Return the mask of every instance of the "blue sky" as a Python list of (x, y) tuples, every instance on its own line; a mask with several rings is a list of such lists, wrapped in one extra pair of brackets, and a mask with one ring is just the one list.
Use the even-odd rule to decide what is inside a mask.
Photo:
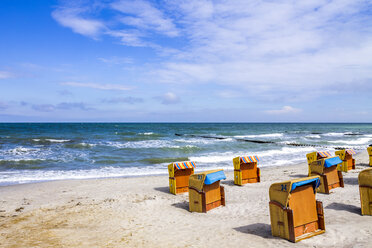
[(172, 1), (121, 0), (65, 1), (1, 0), (0, 5), (0, 121), (111, 121), (134, 122), (214, 122), (372, 122), (372, 1), (344, 0), (261, 1), (257, 0), (211, 1), (198, 0)]

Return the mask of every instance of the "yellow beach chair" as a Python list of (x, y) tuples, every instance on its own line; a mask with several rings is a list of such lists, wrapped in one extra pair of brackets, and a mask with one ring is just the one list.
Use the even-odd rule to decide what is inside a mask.
[(337, 155), (333, 157), (329, 157), (316, 160), (310, 163), (310, 176), (320, 176), (320, 185), (317, 192), (322, 193), (329, 194), (331, 189), (339, 187), (344, 187), (342, 172), (338, 171), (337, 167), (343, 162)]
[(315, 194), (320, 182), (319, 176), (314, 176), (277, 183), (272, 184), (269, 189), (270, 203), (269, 202), (271, 225), (272, 235), (296, 242), (325, 232), (325, 226), (322, 202), (316, 201)]
[(191, 175), (189, 181), (189, 210), (192, 212), (201, 212), (205, 213), (208, 211), (221, 205), (225, 206), (225, 198), (224, 187), (220, 185), (220, 180), (227, 179), (223, 171), (224, 170), (211, 170), (200, 173)]
[(372, 145), (370, 145), (367, 149), (369, 156), (369, 166), (371, 166), (372, 168)]
[(372, 215), (372, 168), (368, 168), (360, 172), (358, 178), (360, 195), (361, 207), (361, 214), (364, 215)]
[(355, 160), (352, 156), (357, 153), (352, 149), (344, 149), (335, 152), (336, 156), (339, 156), (342, 161), (342, 166), (338, 168), (340, 171), (347, 172), (352, 169), (355, 169)]
[(308, 163), (308, 174), (310, 177), (310, 164), (315, 161), (324, 158), (331, 157), (331, 154), (327, 151), (317, 151), (315, 152), (314, 152), (306, 154), (307, 159)]
[(178, 162), (172, 163), (168, 165), (169, 177), (169, 185), (170, 193), (174, 194), (185, 193), (183, 192), (188, 192), (189, 180), (190, 175), (194, 174), (195, 164), (195, 162), (188, 161), (186, 162)]
[(260, 182), (260, 170), (257, 166), (259, 159), (257, 156), (246, 156), (242, 157), (237, 157), (233, 159), (234, 171), (234, 184), (242, 186), (243, 184), (250, 183), (255, 183)]

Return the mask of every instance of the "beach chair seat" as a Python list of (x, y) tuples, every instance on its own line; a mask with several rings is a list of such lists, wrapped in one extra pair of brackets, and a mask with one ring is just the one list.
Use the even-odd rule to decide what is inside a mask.
[(259, 159), (257, 156), (246, 156), (242, 157), (237, 157), (233, 159), (234, 171), (234, 184), (242, 186), (243, 185), (249, 183), (255, 183), (260, 182), (260, 170), (257, 166)]
[(195, 164), (195, 162), (188, 161), (186, 162), (178, 162), (172, 163), (168, 165), (169, 177), (169, 185), (170, 193), (174, 194), (178, 194), (188, 192), (189, 180), (190, 175), (194, 174)]
[(372, 215), (372, 168), (368, 168), (360, 172), (358, 178), (359, 188), (360, 194), (361, 210), (361, 214), (364, 215)]
[(217, 207), (221, 206), (225, 206), (225, 196), (224, 187), (220, 185), (220, 180), (227, 179), (223, 171), (224, 170), (213, 170), (191, 175), (189, 181), (189, 210), (192, 212), (201, 212), (205, 213), (210, 210)]
[(339, 157), (335, 156), (333, 157), (321, 158), (310, 163), (310, 176), (320, 176), (320, 185), (317, 192), (322, 193), (329, 194), (331, 189), (339, 187), (344, 187), (342, 172), (338, 171), (337, 167), (343, 162)]
[(269, 206), (270, 210), (271, 228), (273, 236), (284, 238), (293, 242), (296, 242), (325, 232), (324, 216), (322, 202), (315, 200), (316, 190), (320, 184), (320, 180), (319, 176), (314, 176), (272, 184), (269, 190), (270, 201)]
[(370, 145), (367, 149), (367, 151), (369, 155), (369, 166), (371, 166), (372, 168), (372, 145)]
[(308, 167), (308, 174), (310, 177), (310, 164), (315, 161), (324, 158), (331, 157), (331, 156), (330, 152), (326, 151), (317, 151), (309, 153), (305, 156), (307, 157)]
[(338, 168), (340, 171), (347, 172), (350, 170), (355, 169), (355, 159), (352, 157), (357, 153), (352, 149), (344, 149), (335, 152), (336, 156), (339, 156), (342, 161), (342, 165)]

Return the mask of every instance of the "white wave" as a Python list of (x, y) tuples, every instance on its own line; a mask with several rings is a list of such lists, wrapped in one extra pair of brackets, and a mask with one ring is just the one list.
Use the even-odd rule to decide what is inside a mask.
[(146, 132), (142, 133), (138, 133), (141, 135), (152, 135), (155, 133), (151, 132)]
[(372, 137), (370, 138), (371, 137), (368, 137), (364, 138), (360, 138), (353, 140), (341, 140), (329, 141), (330, 143), (339, 144), (357, 145), (368, 145), (369, 143), (372, 139)]
[(237, 138), (276, 138), (283, 137), (283, 133), (272, 133), (270, 134), (265, 134), (249, 135), (239, 135), (233, 137)]
[(165, 140), (147, 140), (143, 141), (125, 142), (124, 143), (120, 142), (107, 142), (102, 144), (118, 148), (134, 148), (132, 149), (139, 148), (180, 148), (185, 147), (190, 148), (195, 147), (197, 146), (189, 146), (191, 145), (186, 146), (182, 146), (176, 145), (169, 141)]
[(56, 143), (60, 143), (69, 142), (70, 140), (56, 139), (46, 139), (47, 141)]
[(338, 137), (344, 136), (348, 134), (352, 134), (352, 132), (347, 132), (341, 133), (335, 132), (332, 132), (328, 133), (320, 134), (323, 136)]
[(231, 138), (221, 139), (216, 139), (198, 138), (184, 138), (182, 139), (177, 139), (173, 140), (176, 142), (185, 143), (197, 144), (201, 144), (205, 145), (214, 144), (220, 142), (228, 142), (235, 141), (235, 140)]
[(159, 175), (167, 173), (167, 167), (160, 165), (162, 166), (140, 167), (142, 168), (134, 167), (119, 168), (115, 167), (106, 167), (98, 169), (82, 170), (71, 170), (67, 171), (51, 170), (50, 171), (34, 170), (6, 171), (0, 172), (0, 184), (28, 183), (34, 182), (47, 181), (59, 180), (80, 179), (106, 178), (123, 177), (139, 176), (154, 175)]
[(40, 149), (34, 148), (28, 148), (20, 146), (19, 146), (12, 149), (4, 150), (1, 152), (5, 155), (22, 155), (22, 156), (36, 153), (40, 151)]
[(321, 138), (321, 136), (317, 134), (312, 134), (304, 136), (305, 138), (316, 139)]
[[(45, 141), (48, 141), (52, 143), (61, 143), (68, 142), (71, 140), (57, 139), (45, 139)], [(38, 142), (42, 141), (42, 139), (32, 139), (33, 141)]]
[(85, 147), (93, 147), (97, 145), (97, 144), (88, 143), (82, 142), (83, 143), (78, 143), (78, 145)]

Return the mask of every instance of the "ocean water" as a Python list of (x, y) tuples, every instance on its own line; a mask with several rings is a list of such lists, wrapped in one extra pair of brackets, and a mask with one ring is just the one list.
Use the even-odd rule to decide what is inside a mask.
[[(259, 166), (280, 166), (294, 164), (306, 161), (306, 153), (318, 150), (327, 150), (334, 154), (335, 148), (340, 147), (354, 148), (357, 152), (365, 149), (372, 141), (372, 124), (332, 124), (234, 123), (94, 123), (0, 123), (0, 185), (4, 185), (53, 180), (137, 176), (167, 174), (167, 166), (170, 162), (190, 160), (195, 161), (197, 166), (196, 171), (218, 168), (233, 170), (232, 159), (237, 156), (248, 155), (258, 155), (260, 159)], [(254, 140), (272, 143), (259, 143), (247, 142)]]

